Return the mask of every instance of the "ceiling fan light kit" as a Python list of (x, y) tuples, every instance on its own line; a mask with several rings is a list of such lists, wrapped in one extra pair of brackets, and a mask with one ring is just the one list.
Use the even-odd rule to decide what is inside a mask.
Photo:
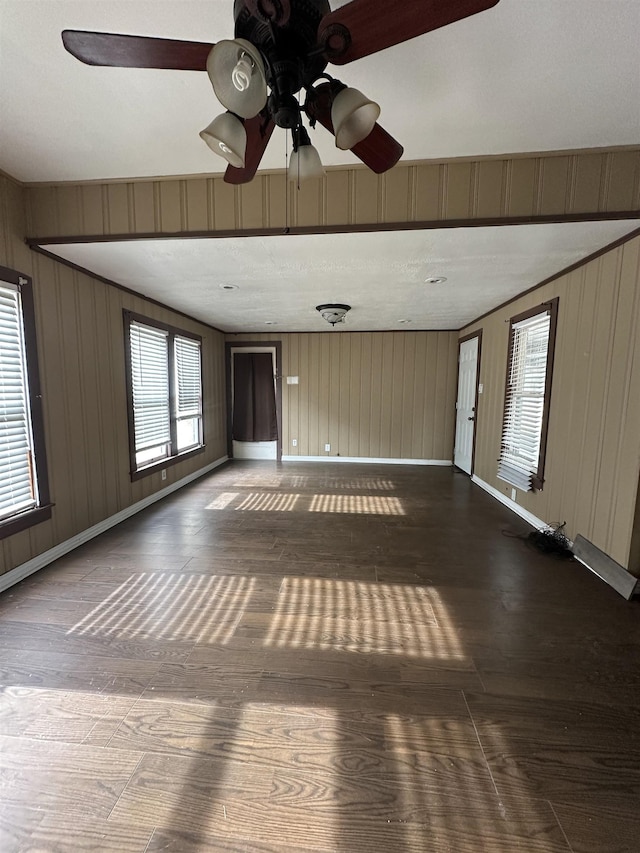
[(297, 182), (321, 177), (326, 173), (317, 150), (311, 143), (308, 133), (301, 124), (293, 133), (293, 150), (290, 156), (288, 172), (288, 180)]
[(380, 114), (380, 106), (376, 103), (371, 101), (359, 90), (342, 85), (337, 89), (332, 85), (333, 94), (331, 112), (331, 118), (335, 133), (336, 146), (342, 150), (349, 150), (357, 144), (367, 138), (372, 131)]
[[(300, 136), (303, 112), (312, 127), (318, 122), (335, 136), (337, 148), (351, 151), (374, 172), (381, 173), (393, 167), (403, 154), (403, 147), (377, 124), (380, 106), (324, 72), (329, 62), (341, 66), (493, 7), (499, 0), (405, 0), (392, 4), (387, 0), (352, 0), (332, 12), (328, 0), (234, 0), (235, 39), (211, 44), (122, 34), (67, 30), (62, 33), (64, 47), (83, 63), (100, 66), (207, 71), (215, 93), (232, 118), (244, 125), (245, 139), (243, 146), (215, 136), (214, 122), (200, 134), (209, 147), (229, 161), (224, 180), (233, 184), (247, 183), (254, 178), (275, 125)], [(319, 156), (313, 147), (302, 141), (295, 149), (299, 178), (317, 176), (317, 167), (309, 164)], [(302, 157), (310, 162), (303, 170)], [(316, 155), (303, 151), (310, 147)]]
[(247, 136), (244, 124), (239, 118), (230, 112), (226, 112), (216, 117), (199, 135), (212, 151), (224, 158), (233, 168), (244, 168), (247, 142)]
[(214, 45), (207, 60), (207, 72), (218, 100), (225, 108), (241, 118), (251, 118), (257, 115), (267, 103), (267, 84), (264, 63), (258, 50), (249, 42), (243, 39), (235, 40), (224, 40)]

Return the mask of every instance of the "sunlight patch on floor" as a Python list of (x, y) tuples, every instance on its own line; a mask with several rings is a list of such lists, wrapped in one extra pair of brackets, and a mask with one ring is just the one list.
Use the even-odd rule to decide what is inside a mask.
[(301, 495), (295, 494), (286, 494), (252, 493), (244, 498), (234, 509), (244, 511), (248, 510), (253, 511), (259, 511), (288, 512), (294, 510)]
[(405, 511), (399, 498), (395, 497), (363, 495), (339, 494), (335, 495), (316, 495), (311, 499), (310, 512), (331, 513), (362, 514), (389, 515), (404, 515)]
[(239, 493), (235, 492), (230, 492), (226, 493), (222, 493), (206, 506), (206, 509), (224, 509), (230, 505), (235, 499), (239, 497)]
[(227, 644), (232, 638), (250, 600), (256, 583), (256, 577), (239, 576), (178, 575), (167, 573), (143, 573), (133, 575), (66, 633), (88, 636), (193, 641), (208, 644)]
[(405, 655), (411, 657), (454, 658), (464, 655), (452, 622), (437, 592), (431, 588), (409, 585), (390, 584), (315, 578), (285, 577), (282, 582), (275, 610), (263, 644), (268, 647), (325, 650)]
[(237, 511), (270, 512), (289, 512), (293, 511), (336, 514), (402, 516), (406, 514), (402, 501), (396, 497), (380, 495), (350, 494), (318, 494), (307, 496), (296, 493), (267, 492), (229, 493), (221, 494), (208, 505), (207, 509), (216, 510), (233, 509)]

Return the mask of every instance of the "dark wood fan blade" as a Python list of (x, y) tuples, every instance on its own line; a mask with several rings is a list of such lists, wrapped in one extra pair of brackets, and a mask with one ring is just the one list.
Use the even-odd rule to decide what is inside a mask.
[(392, 4), (385, 0), (354, 0), (346, 5), (326, 15), (319, 24), (318, 43), (323, 46), (326, 57), (334, 64), (342, 65), (400, 43), (485, 10), (497, 4), (498, 0), (404, 0)]
[(358, 158), (374, 172), (380, 174), (390, 169), (398, 162), (404, 151), (404, 147), (377, 123), (370, 134), (361, 142), (354, 146), (351, 150)]
[[(404, 151), (403, 146), (378, 124), (376, 123), (370, 134), (362, 141), (354, 146), (351, 150), (359, 159), (373, 171), (379, 174), (389, 170), (398, 162)], [(315, 88), (316, 97), (310, 102), (308, 112), (310, 118), (316, 120), (326, 128), (330, 133), (335, 134), (331, 118), (331, 92), (329, 84), (323, 83)]]
[(102, 66), (204, 71), (209, 53), (213, 44), (138, 36), (71, 30), (62, 31), (63, 46), (76, 58), (89, 65)]
[(237, 168), (229, 165), (225, 173), (224, 181), (231, 184), (242, 184), (250, 182), (255, 175), (274, 129), (275, 125), (272, 119), (262, 114), (253, 118), (244, 120), (244, 124), (247, 134), (247, 145), (244, 168)]

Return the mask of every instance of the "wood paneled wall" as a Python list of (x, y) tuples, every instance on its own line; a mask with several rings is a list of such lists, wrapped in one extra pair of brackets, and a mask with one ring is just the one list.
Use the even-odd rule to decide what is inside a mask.
[[(51, 498), (55, 504), (52, 519), (0, 542), (0, 575), (226, 454), (226, 447), (223, 335), (209, 328), (74, 271), (28, 249), (24, 242), (26, 228), (23, 190), (11, 180), (0, 177), (0, 263), (32, 276), (33, 280)], [(167, 468), (167, 480), (161, 481), (159, 472), (132, 483), (130, 479), (123, 341), (123, 307), (202, 335), (206, 453)]]
[(461, 336), (482, 327), (483, 332), (480, 380), (485, 388), (478, 405), (475, 474), (495, 488), (510, 496), (511, 487), (496, 478), (501, 433), (510, 317), (554, 297), (559, 297), (558, 321), (544, 489), (536, 494), (517, 492), (517, 502), (545, 522), (567, 522), (567, 534), (573, 539), (579, 532), (620, 563), (640, 575), (637, 552), (630, 563), (631, 540), (637, 541), (640, 512), (636, 515), (640, 469), (640, 236), (578, 269), (534, 291), (460, 332)]
[[(23, 236), (46, 238), (190, 233), (305, 228), (377, 227), (392, 223), (447, 222), (602, 216), (640, 209), (640, 147), (626, 149), (566, 152), (401, 164), (380, 177), (361, 167), (330, 169), (325, 178), (305, 184), (299, 191), (286, 184), (284, 172), (265, 173), (241, 188), (224, 184), (223, 175), (18, 188), (9, 181), (3, 184), (12, 218), (0, 230), (5, 263), (30, 272), (32, 258), (22, 243)], [(544, 520), (567, 520), (570, 534), (582, 533), (625, 565), (628, 561), (638, 483), (638, 348), (633, 343), (637, 328), (637, 249), (627, 246), (517, 302), (518, 311), (552, 296), (561, 295), (558, 363), (548, 460), (553, 479), (539, 495), (521, 496), (522, 503)], [(298, 438), (298, 455), (324, 455), (324, 442), (342, 456), (451, 459), (455, 384), (455, 333), (422, 333), (345, 334), (338, 330), (335, 335), (282, 335), (285, 375), (300, 375), (300, 386), (285, 386), (284, 453), (292, 455), (291, 439)], [(481, 478), (502, 489), (494, 477), (503, 399), (508, 318), (514, 307), (484, 320), (483, 373), (485, 392), (480, 405), (476, 471)], [(87, 296), (83, 277), (39, 259), (36, 271), (75, 312), (77, 348), (84, 346), (85, 296), (109, 313), (125, 305), (141, 311), (136, 299), (94, 288), (96, 296)], [(63, 321), (49, 347), (62, 346), (59, 367), (74, 370), (72, 355), (58, 339), (72, 321)], [(5, 567), (44, 547), (31, 542), (43, 533), (35, 530), (18, 558), (5, 547)], [(82, 489), (91, 449), (72, 450), (80, 472), (74, 476)], [(211, 347), (221, 360), (221, 341), (211, 338)], [(130, 486), (114, 488), (120, 503)], [(111, 400), (120, 406), (117, 389), (111, 389)], [(22, 191), (26, 199), (27, 221), (22, 214)], [(54, 307), (42, 297), (42, 310)]]
[[(265, 341), (282, 340), (283, 412), (283, 455), (452, 460), (457, 372), (457, 332), (385, 332), (357, 333), (337, 329), (325, 333), (228, 335), (227, 340), (234, 344), (244, 340)], [(299, 384), (287, 384), (286, 376), (299, 376)], [(324, 451), (325, 443), (332, 445), (329, 454)]]
[(388, 223), (524, 217), (552, 217), (627, 211), (640, 209), (640, 149), (513, 156), (399, 164), (386, 174), (377, 175), (363, 167), (329, 169), (325, 178), (304, 183), (299, 190), (286, 182), (285, 172), (260, 173), (250, 184), (235, 187), (223, 182), (222, 176), (43, 186), (31, 185), (27, 190), (30, 213), (29, 234), (33, 237), (194, 232), (280, 228), (349, 226)]

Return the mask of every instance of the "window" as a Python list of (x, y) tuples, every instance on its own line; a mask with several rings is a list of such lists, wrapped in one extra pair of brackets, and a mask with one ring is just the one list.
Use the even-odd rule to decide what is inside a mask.
[(547, 437), (547, 431), (558, 301), (557, 299), (511, 319), (503, 427), (498, 472), (498, 478), (525, 491), (542, 489), (544, 481), (544, 466)]
[(35, 322), (31, 278), (0, 266), (0, 538), (6, 537), (51, 517), (51, 506), (49, 499), (35, 335)]
[(125, 336), (127, 355), (127, 381), (131, 466), (132, 477), (142, 476), (186, 455), (203, 450), (201, 359), (201, 338), (132, 313), (125, 311)]

